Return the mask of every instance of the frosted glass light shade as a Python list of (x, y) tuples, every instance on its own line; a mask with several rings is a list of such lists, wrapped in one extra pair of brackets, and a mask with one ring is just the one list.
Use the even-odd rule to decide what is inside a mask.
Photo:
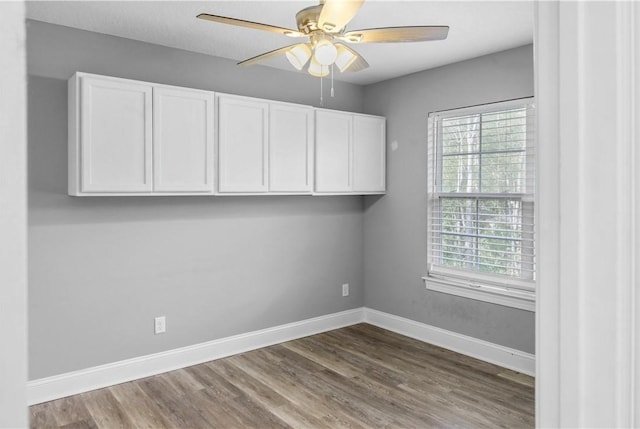
[(328, 75), (329, 73), (329, 66), (323, 65), (316, 61), (315, 56), (311, 58), (311, 59), (308, 70), (309, 74), (316, 77), (323, 77)]
[(311, 56), (311, 49), (305, 44), (300, 44), (293, 47), (289, 50), (285, 52), (285, 54), (290, 63), (298, 70), (301, 70), (308, 61)]
[(350, 67), (357, 58), (355, 54), (344, 46), (342, 45), (337, 45), (337, 57), (334, 64), (338, 67), (341, 72), (343, 72)]
[(314, 49), (314, 57), (318, 63), (324, 66), (327, 66), (331, 64), (336, 60), (338, 52), (336, 46), (328, 40), (320, 40), (316, 45)]

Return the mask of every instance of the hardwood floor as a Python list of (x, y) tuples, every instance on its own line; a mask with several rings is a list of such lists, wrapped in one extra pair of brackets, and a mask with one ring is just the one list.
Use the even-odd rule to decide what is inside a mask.
[(525, 428), (534, 426), (534, 393), (533, 378), (366, 324), (365, 323), (150, 377), (30, 407), (31, 428), (348, 428), (495, 428)]

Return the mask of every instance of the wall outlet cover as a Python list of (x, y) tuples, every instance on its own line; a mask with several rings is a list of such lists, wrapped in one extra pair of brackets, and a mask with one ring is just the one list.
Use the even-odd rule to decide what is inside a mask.
[(167, 332), (166, 331), (166, 317), (164, 316), (159, 316), (161, 317), (156, 317), (154, 320), (154, 330), (155, 334), (159, 334)]

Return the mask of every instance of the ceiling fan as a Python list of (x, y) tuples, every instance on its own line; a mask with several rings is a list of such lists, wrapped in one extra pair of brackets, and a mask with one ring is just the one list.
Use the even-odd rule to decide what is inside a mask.
[(439, 40), (446, 39), (449, 26), (416, 26), (390, 27), (345, 31), (345, 27), (354, 17), (365, 0), (320, 0), (320, 4), (302, 9), (296, 14), (297, 30), (233, 18), (202, 13), (197, 18), (210, 21), (282, 34), (294, 38), (308, 38), (307, 42), (290, 45), (259, 55), (237, 63), (244, 66), (252, 65), (276, 56), (284, 54), (292, 65), (299, 70), (305, 68), (309, 74), (318, 77), (323, 77), (329, 74), (330, 66), (335, 65), (342, 72), (356, 72), (370, 67), (367, 61), (347, 44), (413, 42)]

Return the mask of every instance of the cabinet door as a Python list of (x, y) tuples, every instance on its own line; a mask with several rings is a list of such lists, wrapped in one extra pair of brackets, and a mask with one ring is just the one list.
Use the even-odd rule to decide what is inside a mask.
[(94, 77), (82, 77), (81, 82), (81, 122), (80, 126), (81, 176), (81, 187), (83, 192), (144, 192), (152, 190), (152, 168), (151, 164), (152, 144), (152, 85), (140, 83), (116, 81)]
[(227, 96), (219, 96), (219, 119), (218, 127), (219, 133), (218, 148), (219, 170), (219, 192), (237, 192), (241, 193), (264, 192), (268, 191), (267, 180), (267, 172), (268, 104), (264, 102)]
[(162, 192), (213, 192), (213, 94), (209, 92), (192, 90), (157, 87), (153, 91), (153, 103), (154, 135), (153, 140), (154, 190)]
[(316, 137), (315, 145), (316, 161), (315, 176), (316, 174), (315, 188), (317, 192), (351, 192), (350, 158), (351, 114), (323, 111), (317, 110), (316, 115), (316, 123), (315, 127)]
[(381, 192), (385, 191), (385, 158), (386, 154), (385, 147), (385, 119), (383, 118), (353, 115), (353, 125), (352, 137), (352, 166), (353, 192)]
[(269, 121), (269, 190), (275, 192), (310, 192), (312, 179), (312, 159), (311, 155), (313, 138), (313, 110), (309, 108), (278, 104), (270, 104)]

